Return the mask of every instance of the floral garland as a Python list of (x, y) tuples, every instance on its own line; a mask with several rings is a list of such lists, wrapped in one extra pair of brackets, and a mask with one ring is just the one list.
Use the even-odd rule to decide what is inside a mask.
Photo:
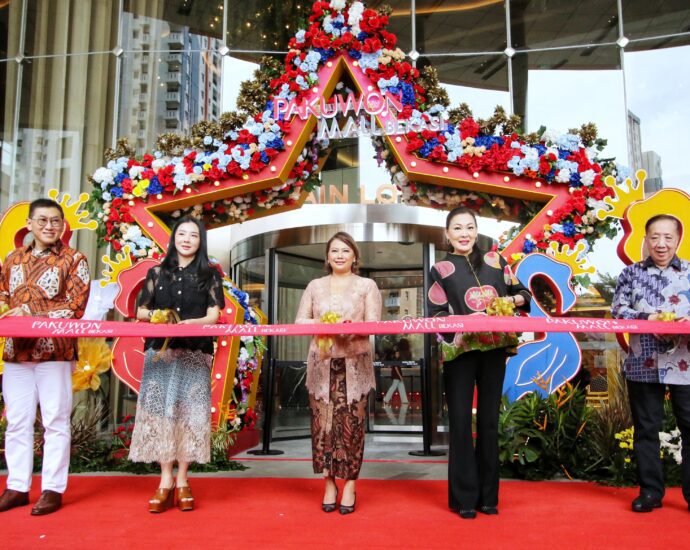
[[(299, 101), (318, 80), (318, 69), (340, 51), (344, 51), (380, 90), (396, 97), (404, 105), (399, 117), (414, 122), (428, 121), (430, 115), (445, 115), (444, 105), (430, 105), (426, 97), (441, 97), (432, 87), (433, 79), (423, 79), (396, 45), (396, 36), (386, 30), (389, 16), (364, 7), (360, 1), (331, 0), (313, 2), (308, 28), (299, 30), (290, 42), (282, 74), (269, 81), (268, 101), (239, 128), (228, 130), (221, 139), (206, 135), (201, 148), (184, 150), (182, 155), (166, 156), (159, 151), (140, 160), (120, 156), (96, 171), (91, 178), (94, 184), (93, 200), (103, 227), (103, 240), (118, 250), (128, 244), (135, 258), (154, 257), (160, 253), (132, 222), (128, 200), (146, 200), (149, 194), (171, 195), (202, 183), (245, 177), (250, 173), (260, 173), (285, 146), (283, 139), (290, 126), (290, 121), (273, 118), (273, 99), (280, 98)], [(502, 125), (496, 125), (491, 133), (469, 114), (455, 124), (449, 122), (442, 132), (423, 131), (407, 133), (408, 151), (424, 159), (455, 164), (471, 171), (497, 171), (538, 180), (548, 185), (568, 185), (572, 196), (565, 206), (553, 212), (547, 225), (524, 243), (523, 253), (546, 249), (550, 240), (572, 245), (583, 239), (590, 245), (598, 238), (613, 232), (611, 219), (599, 221), (592, 212), (604, 206), (603, 198), (615, 195), (603, 182), (604, 175), (616, 173), (612, 164), (600, 163), (596, 155), (602, 147), (595, 134), (544, 132), (531, 142), (514, 132), (501, 136)], [(175, 212), (173, 216), (191, 213), (213, 225), (249, 219), (259, 210), (294, 204), (305, 186), (317, 186), (318, 159), (328, 145), (328, 140), (319, 140), (313, 135), (291, 171), (286, 183), (273, 188)], [(510, 215), (516, 204), (475, 195), (409, 181), (397, 167), (391, 154), (387, 163), (395, 184), (401, 189), (404, 202), (442, 208), (464, 203), (498, 204), (498, 214)]]
[[(432, 115), (455, 118), (453, 111), (446, 113), (444, 95), (433, 72), (421, 74), (396, 46), (396, 37), (387, 31), (388, 15), (365, 8), (361, 1), (330, 0), (313, 2), (308, 28), (299, 30), (290, 41), (282, 72), (267, 82), (260, 96), (269, 99), (247, 115), (245, 124), (238, 124), (239, 116), (230, 117), (232, 127), (219, 135), (205, 135), (195, 147), (188, 147), (177, 153), (157, 151), (138, 160), (125, 155), (116, 156), (91, 176), (93, 187), (91, 206), (101, 223), (99, 237), (118, 251), (128, 244), (134, 260), (161, 255), (158, 248), (135, 223), (130, 211), (130, 201), (147, 200), (149, 195), (170, 196), (205, 183), (234, 179), (247, 179), (249, 174), (262, 172), (285, 147), (284, 136), (290, 129), (290, 122), (273, 116), (275, 98), (300, 101), (319, 80), (318, 70), (339, 52), (345, 52), (381, 92), (390, 94), (403, 104), (400, 119), (409, 119), (410, 126), (423, 127)], [(457, 121), (448, 121), (442, 131), (407, 132), (407, 150), (421, 159), (457, 165), (472, 172), (493, 171), (534, 179), (549, 185), (567, 185), (571, 195), (566, 205), (550, 213), (549, 223), (525, 241), (522, 254), (547, 249), (550, 240), (572, 246), (582, 240), (589, 247), (598, 238), (615, 234), (614, 224), (609, 218), (599, 221), (593, 213), (615, 192), (604, 184), (604, 176), (614, 173), (621, 181), (627, 175), (610, 163), (599, 162), (597, 155), (605, 142), (596, 139), (596, 129), (590, 126), (563, 134), (545, 131), (531, 138), (502, 130), (514, 127), (516, 121), (502, 118), (497, 111), (491, 122), (475, 120), (463, 106)], [(287, 181), (272, 188), (171, 212), (172, 219), (187, 214), (198, 216), (209, 226), (245, 221), (261, 210), (295, 204), (302, 193), (321, 184), (317, 176), (319, 159), (330, 144), (312, 135), (291, 169)], [(378, 158), (385, 163), (406, 204), (448, 209), (460, 203), (492, 216), (529, 221), (536, 208), (524, 202), (410, 181), (395, 161), (384, 139), (374, 138)], [(233, 426), (250, 425), (256, 416), (247, 406), (247, 395), (258, 361), (256, 357), (262, 343), (246, 341), (242, 341), (235, 396), (227, 414)], [(503, 238), (501, 245), (505, 247), (518, 229)], [(251, 105), (249, 98), (242, 98), (242, 105)]]
[[(259, 361), (265, 350), (265, 345), (262, 337), (241, 336), (232, 396), (225, 412), (225, 416), (228, 427), (235, 431), (240, 431), (246, 428), (250, 429), (254, 427), (257, 417), (255, 412), (248, 404), (249, 397), (255, 374), (259, 365)], [(244, 310), (244, 323), (259, 324), (258, 316), (249, 303), (249, 294), (234, 286), (228, 278), (223, 277), (223, 286)], [(222, 315), (218, 322), (227, 322)]]

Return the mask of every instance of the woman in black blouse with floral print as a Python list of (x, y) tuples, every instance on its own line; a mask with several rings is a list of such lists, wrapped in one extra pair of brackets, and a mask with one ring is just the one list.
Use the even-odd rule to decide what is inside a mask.
[[(193, 509), (194, 500), (186, 478), (189, 462), (208, 462), (210, 458), (211, 369), (213, 352), (213, 339), (208, 337), (163, 339), (146, 339), (144, 368), (137, 405), (136, 420), (129, 457), (133, 461), (160, 463), (162, 472), (159, 488), (149, 502), (149, 512), (162, 512), (173, 504), (175, 484), (178, 508), (185, 511)], [(193, 217), (183, 217), (174, 225), (167, 254), (160, 266), (150, 269), (138, 303), (137, 318), (142, 321), (157, 321), (160, 316), (170, 322), (176, 318), (180, 324), (209, 324), (217, 321), (225, 301), (220, 272), (209, 265), (205, 228)], [(174, 461), (178, 464), (177, 477), (173, 478)]]
[[(516, 333), (494, 332), (443, 334), (440, 342), (446, 398), (449, 412), (449, 506), (464, 519), (476, 518), (476, 510), (492, 515), (498, 514), (499, 463), (498, 456), (498, 419), (507, 355), (513, 352), (518, 342)], [(445, 258), (432, 267), (430, 275), (432, 282), (427, 298), (431, 316), (480, 314), (485, 315), (499, 297), (505, 297), (508, 302), (528, 312), (531, 294), (516, 278), (504, 259), (496, 252), (481, 252), (476, 242), (478, 232), (475, 214), (465, 207), (459, 207), (449, 212), (446, 223), (446, 236), (452, 248)], [(475, 384), (477, 388), (476, 444), (473, 443), (472, 408)]]

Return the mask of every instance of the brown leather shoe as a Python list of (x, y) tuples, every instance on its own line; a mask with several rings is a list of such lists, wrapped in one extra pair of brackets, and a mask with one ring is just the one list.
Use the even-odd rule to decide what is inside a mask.
[(154, 513), (161, 513), (174, 505), (175, 484), (173, 483), (172, 487), (168, 488), (158, 488), (151, 499), (149, 501), (149, 512)]
[(178, 508), (182, 511), (192, 511), (194, 508), (194, 498), (192, 494), (190, 486), (177, 487), (177, 504)]
[(3, 512), (19, 506), (23, 506), (29, 503), (29, 492), (21, 492), (7, 488), (0, 497), (0, 512)]
[(31, 511), (31, 515), (45, 515), (53, 513), (61, 508), (62, 500), (62, 494), (51, 490), (44, 490), (36, 504), (33, 507)]

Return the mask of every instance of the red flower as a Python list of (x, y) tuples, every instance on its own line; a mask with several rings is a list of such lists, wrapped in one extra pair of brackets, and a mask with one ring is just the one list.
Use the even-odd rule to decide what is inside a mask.
[(478, 123), (472, 118), (468, 117), (461, 122), (460, 125), (461, 138), (464, 139), (468, 137), (475, 137), (479, 134), (480, 128)]
[(679, 370), (682, 372), (686, 372), (688, 369), (688, 363), (685, 359), (681, 359), (678, 363)]

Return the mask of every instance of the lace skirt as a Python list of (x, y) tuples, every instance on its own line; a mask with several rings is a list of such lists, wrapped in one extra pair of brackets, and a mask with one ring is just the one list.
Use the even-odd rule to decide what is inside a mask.
[(143, 462), (166, 462), (179, 461), (204, 463), (210, 461), (211, 407), (211, 380), (210, 373), (212, 357), (200, 351), (191, 351), (184, 349), (171, 349), (159, 355), (154, 349), (146, 352), (139, 397), (137, 403), (134, 429), (129, 455), (130, 461)]

